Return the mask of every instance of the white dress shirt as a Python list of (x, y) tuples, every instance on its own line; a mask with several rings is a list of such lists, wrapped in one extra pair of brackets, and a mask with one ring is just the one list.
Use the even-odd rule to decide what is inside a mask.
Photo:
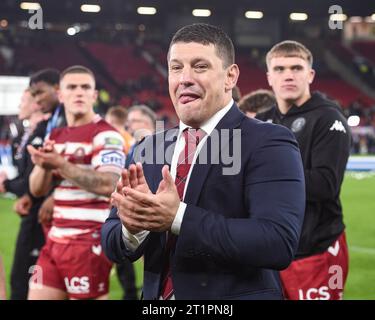
[[(183, 197), (184, 199), (192, 170), (198, 155), (207, 138), (212, 132), (220, 121), (230, 109), (234, 102), (232, 98), (231, 101), (223, 108), (216, 113), (204, 124), (200, 127), (205, 133), (204, 138), (200, 141), (198, 145), (189, 171), (185, 185)], [(179, 132), (172, 158), (170, 172), (173, 179), (175, 179), (178, 160), (180, 154), (185, 147), (185, 140), (182, 135), (183, 131), (189, 127), (180, 120), (179, 127)], [(145, 230), (133, 235), (122, 224), (123, 240), (128, 250), (135, 251), (148, 235), (149, 231)], [(181, 201), (174, 220), (171, 227), (171, 232), (177, 235), (179, 234), (187, 204)]]

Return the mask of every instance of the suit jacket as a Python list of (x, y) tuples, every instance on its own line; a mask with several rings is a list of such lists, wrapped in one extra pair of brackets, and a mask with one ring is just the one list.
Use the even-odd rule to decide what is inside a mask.
[[(210, 135), (206, 141), (208, 164), (201, 164), (197, 161), (193, 168), (184, 200), (187, 205), (174, 253), (171, 258), (171, 269), (176, 299), (283, 299), (277, 270), (285, 269), (292, 261), (297, 248), (304, 213), (305, 199), (305, 188), (302, 164), (299, 149), (292, 133), (283, 127), (248, 118), (234, 105), (218, 124), (216, 130), (226, 129), (229, 139), (221, 139), (219, 149)], [(165, 257), (166, 232), (151, 232), (135, 252), (128, 251), (123, 243), (121, 223), (116, 213), (114, 207), (102, 228), (102, 244), (105, 252), (112, 261), (120, 262), (127, 258), (133, 261), (144, 255), (144, 282), (143, 293), (145, 299), (158, 299), (160, 294), (160, 285)], [(164, 164), (170, 164), (178, 131), (172, 129), (146, 138), (139, 146), (145, 161), (143, 165), (145, 176), (151, 190), (155, 193), (162, 178), (161, 171)], [(223, 153), (233, 152), (239, 164), (238, 174), (233, 175), (223, 175), (223, 169), (230, 166), (218, 149)], [(157, 159), (162, 154), (166, 158), (164, 163), (154, 164)], [(240, 149), (235, 146), (241, 136)]]

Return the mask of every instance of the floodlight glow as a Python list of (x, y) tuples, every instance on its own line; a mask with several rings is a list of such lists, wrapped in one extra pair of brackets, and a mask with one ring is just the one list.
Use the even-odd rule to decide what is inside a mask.
[(304, 21), (308, 19), (308, 15), (305, 13), (291, 13), (290, 15), (290, 19), (296, 21)]
[(158, 12), (157, 11), (155, 7), (138, 7), (137, 9), (137, 13), (141, 15), (154, 15)]
[(347, 15), (343, 14), (331, 14), (330, 16), (330, 20), (333, 21), (346, 21), (347, 19)]
[(72, 36), (76, 34), (77, 32), (76, 28), (72, 27), (71, 27), (67, 29), (67, 34), (70, 36)]
[(194, 9), (192, 12), (193, 16), (200, 17), (207, 17), (211, 15), (211, 11), (207, 9)]
[(245, 13), (245, 17), (249, 19), (261, 19), (263, 16), (263, 12), (259, 11), (246, 11)]
[(352, 115), (351, 117), (350, 115), (347, 121), (349, 126), (354, 127), (359, 125), (360, 121), (360, 117), (356, 115)]
[(101, 11), (101, 7), (98, 5), (87, 4), (83, 4), (82, 6), (81, 4), (81, 10), (82, 12), (97, 13)]
[(20, 4), (20, 8), (24, 10), (37, 10), (41, 8), (40, 4), (36, 2), (23, 2)]

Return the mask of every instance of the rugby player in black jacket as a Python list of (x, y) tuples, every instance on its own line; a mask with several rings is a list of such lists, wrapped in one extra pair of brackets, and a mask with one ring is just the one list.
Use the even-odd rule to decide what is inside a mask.
[(274, 46), (267, 55), (268, 81), (275, 94), (277, 105), (269, 111), (257, 115), (258, 119), (286, 126), (293, 132), (299, 144), (304, 167), (306, 186), (306, 205), (304, 222), (298, 250), (294, 262), (285, 270), (280, 273), (285, 295), (289, 299), (342, 299), (343, 287), (348, 273), (348, 257), (347, 246), (345, 238), (343, 217), (340, 199), (340, 191), (349, 154), (351, 139), (350, 130), (339, 106), (319, 93), (310, 93), (310, 85), (314, 78), (315, 73), (312, 67), (312, 56), (310, 51), (300, 43), (292, 41), (284, 41)]

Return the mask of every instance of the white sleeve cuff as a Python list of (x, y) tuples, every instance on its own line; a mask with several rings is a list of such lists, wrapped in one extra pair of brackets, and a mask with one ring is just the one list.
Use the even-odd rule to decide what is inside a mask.
[(179, 235), (182, 222), (185, 212), (187, 205), (186, 203), (182, 202), (180, 202), (179, 207), (177, 211), (176, 215), (171, 227), (171, 232), (176, 235)]
[(127, 249), (133, 252), (138, 248), (145, 239), (149, 233), (149, 231), (145, 230), (141, 231), (138, 233), (134, 234), (134, 235), (129, 232), (123, 224), (122, 227), (122, 238)]

